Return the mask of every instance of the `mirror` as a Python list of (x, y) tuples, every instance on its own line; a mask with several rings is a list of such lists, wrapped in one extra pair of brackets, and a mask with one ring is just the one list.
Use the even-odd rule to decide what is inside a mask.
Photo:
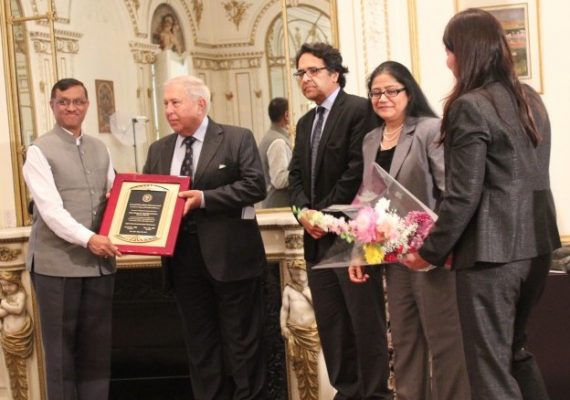
[[(38, 136), (51, 129), (54, 121), (49, 106), (50, 88), (57, 79), (72, 76), (84, 82), (89, 92), (90, 107), (83, 125), (87, 132), (103, 140), (110, 150), (115, 168), (120, 172), (133, 172), (142, 169), (149, 143), (171, 132), (162, 113), (162, 82), (168, 77), (188, 72), (201, 77), (212, 90), (211, 117), (218, 122), (238, 125), (251, 129), (259, 141), (270, 125), (266, 107), (273, 97), (281, 96), (289, 98), (292, 115), (291, 127), (312, 106), (303, 97), (293, 76), (295, 53), (303, 41), (319, 40), (336, 43), (336, 0), (274, 0), (205, 2), (201, 0), (145, 0), (81, 2), (69, 0), (28, 2), (20, 0), (10, 0), (2, 3), (2, 21), (6, 49), (4, 55), (11, 73), (10, 99), (12, 143), (17, 175), (18, 226), (31, 223), (27, 212), (28, 195), (21, 173), (26, 147)], [(108, 118), (114, 112), (117, 118), (113, 124)]]

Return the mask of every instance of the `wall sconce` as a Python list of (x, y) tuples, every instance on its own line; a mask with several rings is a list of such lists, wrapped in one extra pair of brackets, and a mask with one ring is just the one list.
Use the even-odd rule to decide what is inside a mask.
[(230, 101), (231, 100), (232, 100), (234, 95), (233, 92), (229, 91), (226, 91), (225, 94), (226, 100)]
[(262, 90), (260, 89), (256, 90), (254, 90), (254, 95), (255, 93), (256, 98), (260, 98), (262, 94)]

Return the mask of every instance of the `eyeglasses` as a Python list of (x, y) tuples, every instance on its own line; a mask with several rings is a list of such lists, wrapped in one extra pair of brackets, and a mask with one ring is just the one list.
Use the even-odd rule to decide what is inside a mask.
[(59, 106), (63, 107), (67, 107), (71, 105), (72, 104), (77, 107), (81, 107), (86, 105), (89, 102), (85, 99), (78, 98), (74, 99), (69, 99), (66, 98), (62, 99), (54, 99), (53, 102)]
[(294, 73), (293, 72), (293, 76), (300, 80), (304, 77), (306, 73), (308, 77), (312, 77), (316, 75), (322, 70), (326, 69), (328, 67), (310, 67), (305, 70), (303, 69), (299, 70)]
[(397, 96), (401, 92), (406, 91), (406, 88), (401, 88), (397, 89), (393, 88), (390, 88), (383, 91), (373, 91), (368, 94), (369, 98), (373, 100), (377, 100), (381, 98), (383, 94), (384, 95), (389, 98), (393, 98)]

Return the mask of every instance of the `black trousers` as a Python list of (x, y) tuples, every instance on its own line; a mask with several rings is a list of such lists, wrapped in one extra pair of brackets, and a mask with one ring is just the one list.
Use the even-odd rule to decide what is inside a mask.
[(98, 277), (78, 278), (54, 277), (32, 273), (31, 275), (39, 308), (45, 361), (45, 366), (48, 400), (103, 400), (108, 398), (110, 376), (112, 304), (115, 274)]
[(526, 348), (526, 328), (532, 308), (538, 302), (543, 290), (551, 263), (551, 254), (504, 264), (478, 263), (472, 268), (456, 271), (458, 304), (468, 372), (471, 385), (472, 400), (545, 400), (549, 399), (542, 377), (533, 356)]
[(387, 343), (385, 306), (382, 282), (382, 267), (368, 267), (366, 272), (371, 276), (367, 283), (357, 284), (350, 282), (346, 268), (323, 269), (319, 270), (309, 268), (308, 275), (320, 340), (331, 385), (337, 390), (336, 400), (392, 399), (392, 394), (388, 388), (389, 368), (389, 359)]
[(185, 330), (185, 335), (188, 352), (191, 381), (195, 398), (202, 400), (245, 400), (264, 399), (266, 368), (262, 351), (263, 315), (264, 311), (261, 278), (227, 282), (220, 282), (213, 279), (209, 273), (202, 257), (199, 240), (196, 234), (180, 233), (169, 272)]

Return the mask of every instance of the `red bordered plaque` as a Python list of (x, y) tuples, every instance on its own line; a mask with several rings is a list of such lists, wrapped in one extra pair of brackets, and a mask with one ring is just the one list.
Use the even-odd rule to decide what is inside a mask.
[(185, 199), (178, 197), (178, 193), (188, 189), (190, 185), (190, 177), (182, 176), (138, 174), (118, 174), (115, 179), (103, 218), (100, 234), (108, 236), (123, 254), (158, 255), (169, 256), (173, 254), (175, 245), (183, 214)]

